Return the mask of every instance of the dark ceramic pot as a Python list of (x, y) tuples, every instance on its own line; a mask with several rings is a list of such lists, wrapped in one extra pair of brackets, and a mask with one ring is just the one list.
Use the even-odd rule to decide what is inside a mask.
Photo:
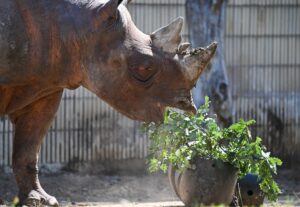
[(238, 185), (240, 193), (241, 200), (240, 203), (247, 206), (260, 206), (263, 204), (264, 200), (264, 195), (262, 191), (260, 189), (259, 185), (261, 181), (258, 177), (257, 175), (249, 174), (238, 180)]
[(218, 161), (205, 159), (201, 158), (197, 158), (193, 163), (193, 169), (188, 169), (181, 173), (172, 166), (169, 166), (168, 176), (172, 187), (175, 192), (185, 205), (189, 206), (193, 206), (199, 204), (209, 205), (216, 204), (222, 204), (229, 205), (232, 201), (235, 188), (237, 180), (237, 171), (232, 165)]

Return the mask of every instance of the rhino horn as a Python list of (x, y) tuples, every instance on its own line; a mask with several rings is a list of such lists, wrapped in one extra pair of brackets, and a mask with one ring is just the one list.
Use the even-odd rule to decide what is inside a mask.
[(205, 48), (200, 48), (194, 49), (188, 52), (188, 54), (183, 57), (180, 62), (183, 67), (184, 71), (184, 73), (188, 79), (189, 81), (190, 79), (191, 83), (195, 84), (200, 75), (204, 70), (210, 62), (216, 51), (217, 47), (217, 42), (212, 42), (210, 45)]
[(157, 30), (153, 32), (150, 36), (152, 40), (153, 45), (158, 48), (162, 49), (164, 52), (171, 53), (175, 54), (178, 47), (181, 41), (181, 33), (183, 25), (183, 17), (178, 17), (168, 25)]

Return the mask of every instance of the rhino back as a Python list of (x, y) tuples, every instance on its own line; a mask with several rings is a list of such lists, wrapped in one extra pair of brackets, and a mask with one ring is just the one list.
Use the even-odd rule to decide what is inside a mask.
[(91, 21), (92, 16), (87, 8), (82, 8), (81, 4), (78, 4), (79, 1), (48, 0), (0, 0), (0, 116), (25, 106), (31, 102), (66, 86), (66, 82), (70, 84), (72, 69), (77, 66), (82, 52), (78, 44), (74, 39), (81, 40), (85, 40), (85, 36), (89, 29), (89, 21)]
[(68, 65), (72, 58), (72, 47), (70, 50), (73, 38), (80, 36), (76, 39), (85, 39), (85, 36), (89, 30), (89, 23), (92, 19), (92, 15), (88, 8), (84, 8), (85, 2), (81, 1), (45, 0), (16, 0), (10, 1), (4, 0), (0, 0), (0, 85), (9, 85), (29, 81), (33, 78), (51, 77), (51, 73), (58, 75), (63, 75), (65, 69)]
[(21, 16), (16, 11), (15, 4), (11, 1), (0, 0), (0, 85), (6, 84), (10, 82), (13, 78), (11, 77), (16, 76), (16, 73), (21, 71), (16, 70), (21, 63), (24, 58), (21, 52), (20, 53), (21, 48), (25, 49), (24, 39), (24, 32), (25, 32), (23, 24), (21, 24)]

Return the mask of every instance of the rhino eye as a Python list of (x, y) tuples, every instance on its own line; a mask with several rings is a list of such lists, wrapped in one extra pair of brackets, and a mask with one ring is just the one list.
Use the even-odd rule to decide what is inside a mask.
[(137, 72), (140, 76), (146, 79), (148, 78), (148, 76), (152, 74), (152, 69), (153, 68), (149, 67), (140, 66), (139, 68), (138, 66)]
[(148, 66), (137, 66), (139, 67), (134, 67), (134, 68), (130, 70), (133, 77), (137, 80), (144, 83), (149, 81), (154, 76), (156, 72), (152, 67)]

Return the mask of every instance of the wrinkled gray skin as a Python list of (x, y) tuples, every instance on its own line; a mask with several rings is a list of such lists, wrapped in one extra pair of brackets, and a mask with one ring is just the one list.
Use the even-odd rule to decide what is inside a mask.
[(215, 52), (216, 48), (216, 42), (205, 49), (187, 50), (188, 44), (180, 44), (181, 38), (180, 34), (183, 22), (182, 18), (176, 19), (169, 25), (156, 31), (150, 35), (146, 35), (136, 28), (125, 6), (118, 0), (101, 1), (97, 0), (0, 0), (0, 116), (8, 114), (10, 119), (15, 126), (15, 132), (13, 150), (13, 169), (19, 190), (19, 196), (22, 204), (31, 205), (35, 204), (58, 205), (56, 199), (45, 192), (39, 183), (37, 165), (39, 148), (57, 110), (64, 88), (73, 89), (83, 85), (117, 110), (130, 118), (147, 122), (151, 121), (160, 122), (165, 108), (169, 106), (195, 113), (190, 91)]

